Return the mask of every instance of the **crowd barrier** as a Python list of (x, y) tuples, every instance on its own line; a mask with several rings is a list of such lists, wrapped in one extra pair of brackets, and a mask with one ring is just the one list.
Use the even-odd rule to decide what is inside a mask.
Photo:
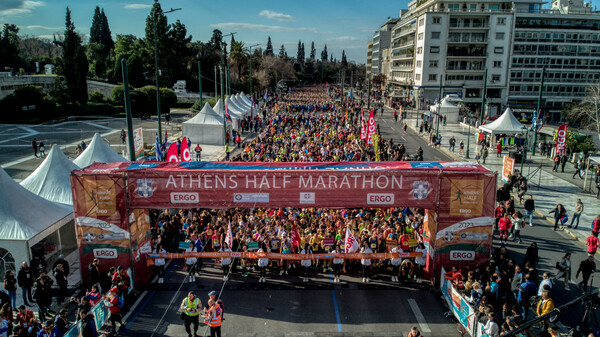
[(321, 254), (289, 254), (265, 252), (186, 252), (184, 253), (148, 253), (146, 257), (155, 259), (159, 258), (164, 259), (175, 259), (196, 257), (197, 258), (246, 258), (255, 259), (259, 258), (280, 259), (289, 260), (342, 259), (381, 259), (404, 258), (426, 257), (422, 253), (416, 252), (388, 253), (333, 253), (329, 254), (325, 253)]
[[(109, 311), (103, 300), (91, 309), (91, 312), (94, 316), (94, 321), (97, 331), (100, 331), (101, 329), (108, 320), (109, 316)], [(63, 337), (80, 337), (82, 333), (81, 328), (82, 321), (78, 320), (77, 322), (72, 325)]]

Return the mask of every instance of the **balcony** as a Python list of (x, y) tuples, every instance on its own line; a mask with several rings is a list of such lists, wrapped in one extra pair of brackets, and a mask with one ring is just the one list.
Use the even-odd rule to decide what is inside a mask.
[(392, 55), (392, 60), (397, 61), (397, 60), (408, 59), (413, 59), (414, 57), (414, 53), (400, 53)]
[(478, 23), (474, 22), (469, 23), (457, 22), (450, 22), (449, 24), (449, 28), (452, 29), (488, 29), (490, 25), (486, 22), (482, 22)]
[(477, 57), (481, 58), (487, 56), (486, 47), (466, 47), (448, 46), (447, 57)]
[(479, 72), (484, 72), (484, 71), (483, 67), (470, 67), (458, 66), (452, 67), (454, 66), (449, 66), (445, 69), (448, 71), (460, 71)]

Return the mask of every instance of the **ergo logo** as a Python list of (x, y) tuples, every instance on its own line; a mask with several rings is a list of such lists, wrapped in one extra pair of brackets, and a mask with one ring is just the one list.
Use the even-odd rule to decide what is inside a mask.
[(171, 198), (171, 202), (174, 203), (197, 203), (199, 200), (199, 194), (194, 192), (173, 192), (170, 194)]
[(93, 249), (93, 254), (95, 258), (110, 259), (116, 259), (117, 257), (117, 250), (113, 248), (104, 248), (102, 249)]
[(392, 205), (394, 202), (394, 194), (388, 193), (371, 193), (367, 194), (367, 204), (386, 205)]
[(455, 261), (473, 261), (475, 258), (475, 252), (473, 251), (451, 251), (450, 254), (450, 260)]

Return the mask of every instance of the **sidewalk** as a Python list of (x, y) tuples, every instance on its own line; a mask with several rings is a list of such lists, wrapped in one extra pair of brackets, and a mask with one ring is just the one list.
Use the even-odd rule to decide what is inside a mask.
[[(528, 162), (523, 164), (523, 174), (529, 180), (527, 194), (532, 194), (535, 201), (536, 212), (554, 224), (553, 214), (549, 214), (559, 202), (566, 208), (569, 219), (567, 225), (571, 220), (577, 199), (581, 199), (584, 205), (584, 211), (580, 218), (580, 226), (576, 229), (564, 228), (566, 232), (584, 244), (591, 233), (591, 223), (600, 212), (600, 201), (593, 195), (582, 192), (583, 180), (576, 178), (571, 178), (574, 172), (573, 165), (568, 163), (565, 167), (565, 173), (557, 173), (551, 172), (552, 162), (544, 156), (537, 154), (533, 157), (528, 151)], [(463, 124), (447, 124), (446, 126), (440, 125), (440, 133), (442, 140), (440, 149), (457, 161), (474, 161), (478, 150), (475, 139), (476, 128), (471, 127), (471, 139), (469, 149), (470, 160), (459, 154), (459, 145), (461, 140), (465, 143), (465, 155), (466, 153), (469, 127)], [(497, 172), (498, 185), (502, 184), (501, 177), (503, 156), (496, 158), (495, 147), (489, 151), (486, 163), (482, 165), (493, 171)], [(419, 129), (415, 125), (414, 111), (407, 111), (407, 118), (398, 122), (406, 122), (409, 127), (418, 133)], [(453, 135), (456, 139), (455, 152), (449, 150), (448, 141)], [(515, 169), (520, 169), (520, 164), (515, 164)], [(422, 137), (427, 139), (425, 132)], [(506, 151), (502, 154), (509, 155)]]

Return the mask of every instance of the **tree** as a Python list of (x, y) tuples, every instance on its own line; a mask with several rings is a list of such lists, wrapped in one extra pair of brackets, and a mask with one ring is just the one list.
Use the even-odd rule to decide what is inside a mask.
[(379, 74), (375, 76), (374, 76), (372, 81), (374, 86), (381, 88), (384, 84), (386, 80), (386, 75), (384, 74)]
[(342, 53), (341, 61), (342, 67), (346, 68), (348, 64), (347, 61), (345, 53), (345, 50), (343, 50)]
[(213, 33), (211, 39), (209, 42), (209, 44), (212, 48), (214, 50), (220, 51), (222, 47), (222, 33), (220, 30), (216, 29), (212, 31), (214, 32)]
[[(168, 23), (167, 18), (163, 11), (159, 2), (155, 2), (146, 20), (145, 34), (145, 38), (144, 40), (147, 59), (144, 61), (148, 71), (155, 73), (155, 64), (154, 60), (155, 50), (155, 37), (157, 41), (158, 59), (159, 63), (158, 65), (159, 69), (172, 69), (167, 56), (173, 52), (169, 50), (170, 46), (168, 35), (170, 27)], [(156, 38), (154, 32), (156, 22)]]
[(287, 53), (285, 49), (285, 46), (282, 44), (279, 51), (279, 58), (284, 59), (288, 58), (287, 57)]
[(170, 48), (170, 53), (164, 56), (168, 62), (170, 71), (167, 75), (167, 79), (169, 84), (181, 79), (187, 79), (189, 76), (188, 66), (192, 58), (193, 58), (188, 44), (192, 41), (192, 37), (187, 35), (187, 30), (184, 24), (182, 24), (178, 19), (171, 27), (170, 31), (168, 33), (168, 41)]
[(110, 51), (114, 48), (114, 44), (106, 16), (103, 9), (101, 11), (98, 5), (95, 9), (91, 27), (90, 30), (90, 40), (88, 46), (88, 59), (90, 60), (91, 72), (98, 77), (106, 77), (106, 71), (109, 61)]
[(298, 48), (297, 55), (296, 59), (299, 64), (304, 64), (305, 59), (304, 44), (299, 41), (298, 44)]
[(325, 44), (323, 51), (321, 53), (321, 59), (323, 63), (326, 63), (328, 59), (328, 56), (327, 47)]
[(273, 51), (273, 47), (272, 45), (270, 35), (268, 38), (267, 46), (264, 53), (265, 56), (272, 56), (274, 55)]
[(18, 36), (19, 29), (16, 25), (12, 24), (4, 24), (1, 36), (0, 37), (0, 69), (9, 68), (19, 68), (22, 62), (19, 56), (19, 50), (20, 40)]
[(62, 56), (59, 62), (58, 73), (65, 77), (68, 92), (71, 103), (78, 103), (83, 105), (87, 104), (88, 95), (87, 92), (87, 83), (86, 78), (88, 70), (88, 60), (83, 46), (81, 37), (75, 31), (75, 27), (71, 19), (71, 12), (67, 6), (66, 13), (65, 31), (63, 42), (57, 41), (54, 42), (62, 46), (63, 50)]
[(311, 41), (311, 46), (310, 59), (314, 60), (316, 56), (316, 50), (314, 44), (314, 40), (312, 43)]
[(590, 85), (587, 89), (588, 94), (582, 101), (574, 103), (568, 106), (562, 111), (563, 117), (573, 125), (579, 125), (583, 128), (594, 130), (599, 138), (600, 140), (600, 84)]
[(238, 80), (241, 80), (242, 72), (242, 66), (246, 63), (248, 51), (244, 46), (244, 43), (242, 42), (233, 41), (230, 48), (230, 52), (229, 56), (232, 64), (236, 66), (238, 73)]

